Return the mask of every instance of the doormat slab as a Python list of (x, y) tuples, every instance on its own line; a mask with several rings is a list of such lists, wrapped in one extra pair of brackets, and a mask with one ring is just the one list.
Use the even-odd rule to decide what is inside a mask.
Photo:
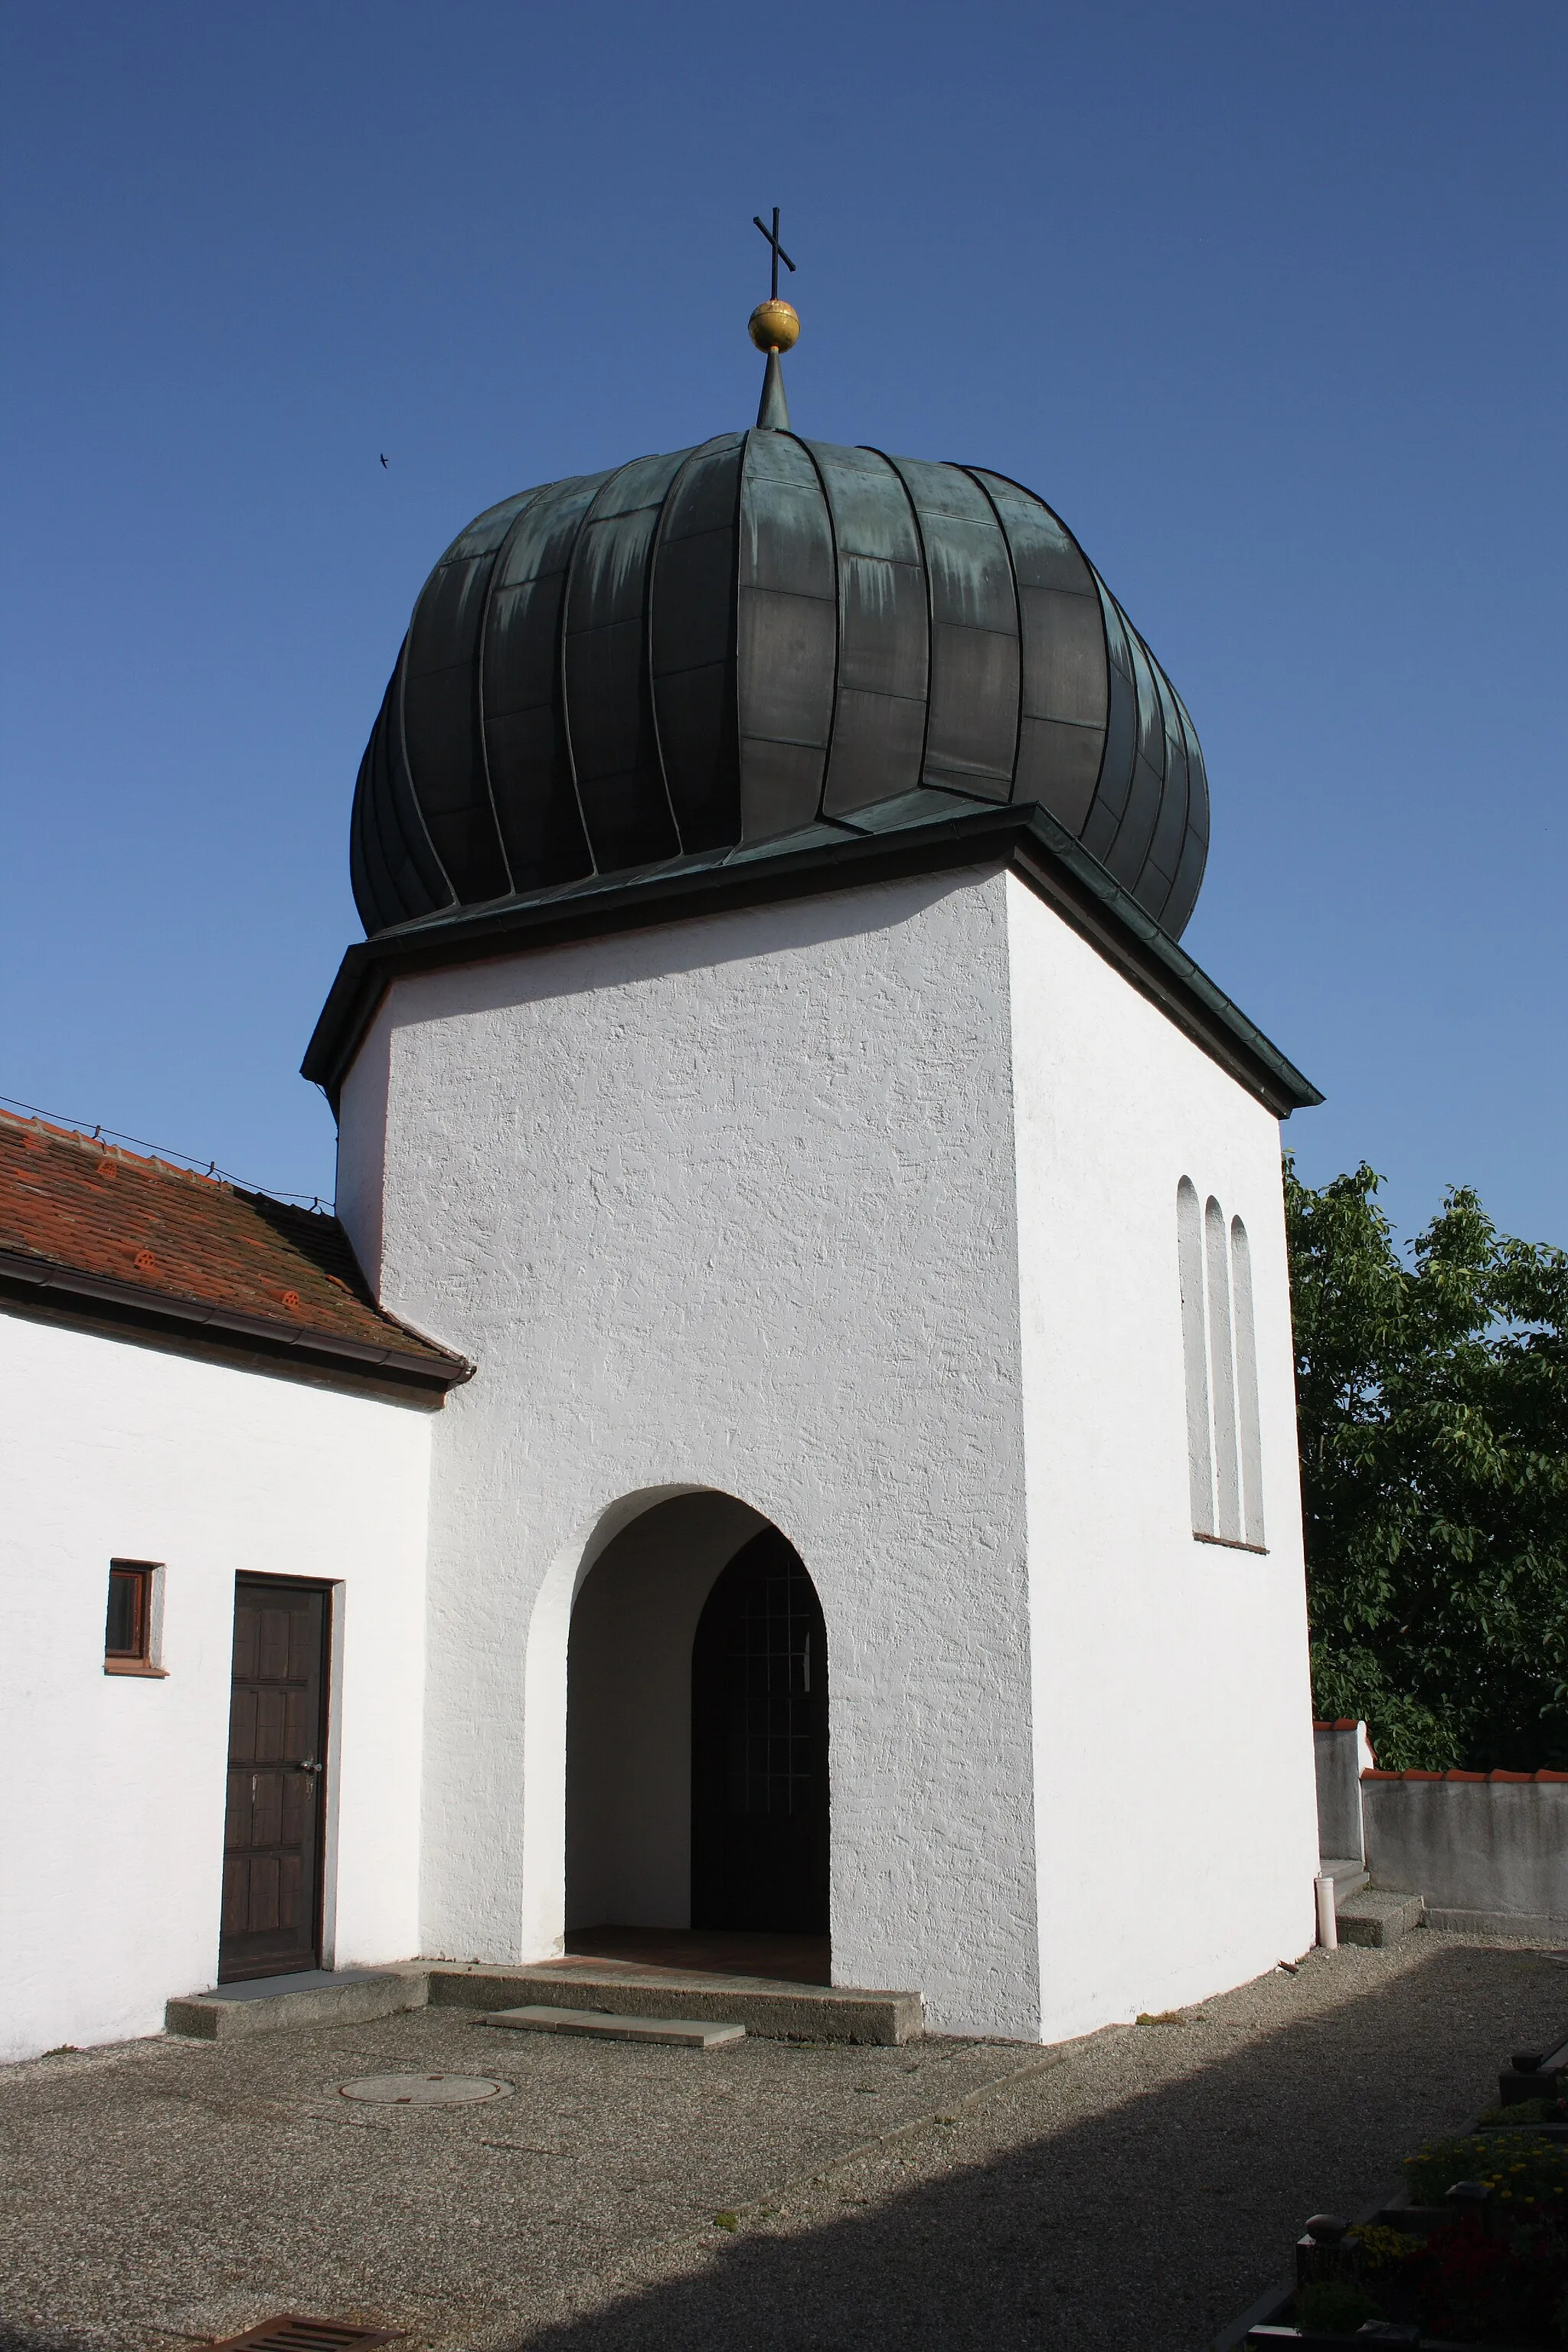
[(612, 2041), (665, 2044), (707, 2051), (744, 2041), (747, 2029), (742, 2023), (622, 2014), (552, 2005), (529, 2005), (482, 2013), (480, 2023), (519, 2031), (576, 2035)]

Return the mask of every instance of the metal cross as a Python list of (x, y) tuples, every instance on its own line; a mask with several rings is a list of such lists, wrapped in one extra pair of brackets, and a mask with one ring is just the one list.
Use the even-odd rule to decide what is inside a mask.
[(778, 299), (778, 268), (781, 258), (793, 274), (797, 267), (784, 250), (779, 241), (780, 210), (775, 206), (773, 210), (773, 224), (771, 232), (760, 216), (753, 216), (753, 222), (772, 248), (771, 299)]

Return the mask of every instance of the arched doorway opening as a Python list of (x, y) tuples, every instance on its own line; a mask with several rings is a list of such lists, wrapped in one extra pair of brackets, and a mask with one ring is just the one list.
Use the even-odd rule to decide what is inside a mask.
[(567, 1949), (711, 1967), (765, 1963), (765, 1971), (826, 1980), (829, 1858), (826, 1636), (821, 1606), (803, 1561), (779, 1530), (737, 1498), (711, 1491), (682, 1493), (653, 1504), (610, 1539), (584, 1580), (572, 1612), (567, 1652), (565, 1919)]

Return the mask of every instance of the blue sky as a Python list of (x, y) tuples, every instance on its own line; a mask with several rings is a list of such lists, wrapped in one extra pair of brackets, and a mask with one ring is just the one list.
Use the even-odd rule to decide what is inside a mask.
[(184, 1150), (277, 1190), (331, 1192), (332, 1120), (296, 1066), (354, 919), (346, 823), (358, 759), (422, 577), (468, 517), (516, 488), (750, 422), (759, 373), (743, 322), (767, 281), (752, 214), (780, 203), (805, 331), (788, 373), (796, 425), (819, 436), (991, 465), (1032, 485), (1062, 511), (1184, 694), (1211, 770), (1215, 848), (1186, 945), (1330, 1097), (1286, 1130), (1312, 1181), (1368, 1157), (1406, 1229), (1468, 1180), (1505, 1228), (1568, 1244), (1564, 1024), (1564, 172), (1568, 11), (1547, 5), (1082, 5), (631, 7), (87, 5), (9, 13), (3, 68), (6, 327), (0, 1093)]

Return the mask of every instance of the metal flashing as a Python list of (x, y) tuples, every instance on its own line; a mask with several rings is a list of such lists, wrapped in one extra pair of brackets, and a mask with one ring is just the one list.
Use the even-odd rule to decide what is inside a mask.
[(734, 908), (853, 888), (903, 877), (989, 866), (1008, 866), (1223, 1068), (1279, 1117), (1321, 1101), (1321, 1094), (1046, 808), (1015, 803), (979, 808), (954, 800), (955, 815), (928, 816), (931, 797), (921, 795), (919, 818), (887, 832), (855, 834), (818, 827), (763, 855), (754, 850), (688, 858), (404, 923), (347, 950), (305, 1055), (302, 1075), (321, 1087), (336, 1108), (342, 1083), (388, 986), (397, 978)]

